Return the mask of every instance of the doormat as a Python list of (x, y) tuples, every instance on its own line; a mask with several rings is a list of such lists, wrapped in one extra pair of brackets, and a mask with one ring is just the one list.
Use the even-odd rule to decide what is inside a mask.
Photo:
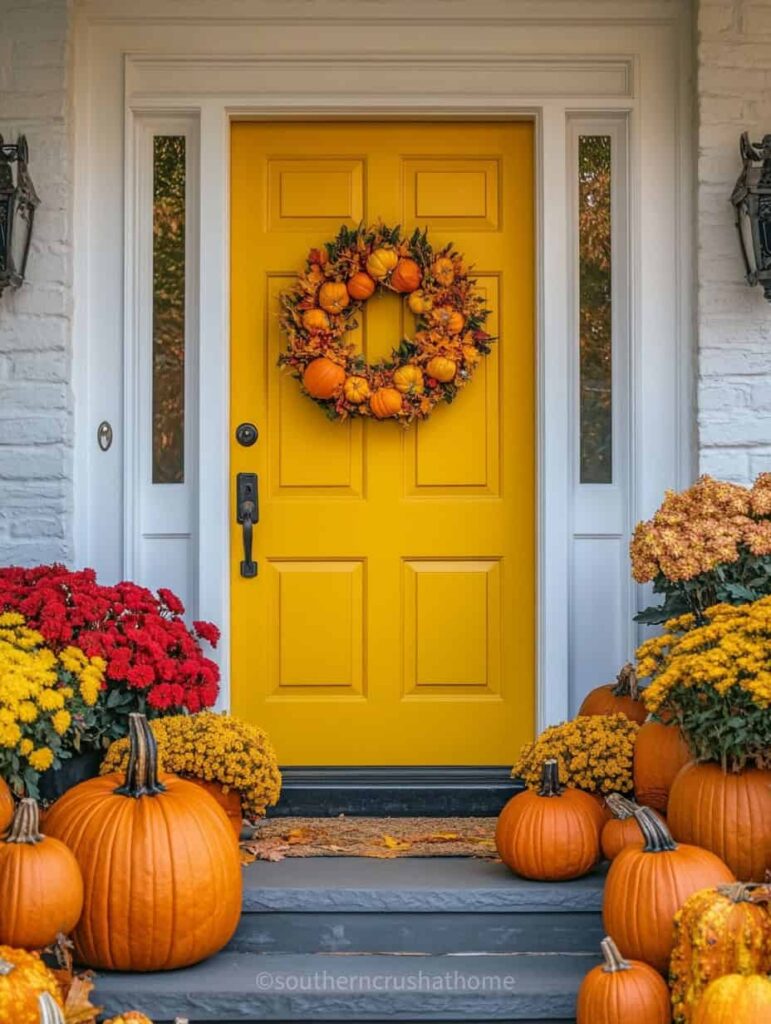
[(340, 816), (335, 818), (292, 817), (263, 820), (256, 825), (253, 838), (241, 842), (242, 859), (245, 864), (256, 860), (279, 861), (287, 857), (366, 857), (384, 859), (403, 857), (475, 857), (497, 859), (494, 837), (496, 818), (352, 817)]

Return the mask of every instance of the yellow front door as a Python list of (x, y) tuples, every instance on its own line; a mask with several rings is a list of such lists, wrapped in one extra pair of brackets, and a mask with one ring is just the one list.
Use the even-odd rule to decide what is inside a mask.
[[(238, 471), (259, 474), (260, 520), (253, 533), (257, 578), (239, 576), (244, 541), (232, 506), (232, 705), (234, 712), (269, 731), (283, 765), (508, 765), (534, 730), (535, 527), (533, 130), (527, 123), (345, 123), (234, 124), (232, 132), (232, 438), (239, 423), (255, 423), (260, 437), (252, 448), (231, 442), (232, 503)], [(284, 343), (278, 328), (278, 294), (291, 285), (309, 249), (332, 239), (341, 227), (380, 221), (411, 231), (426, 226), (435, 249), (450, 241), (467, 257), (492, 314), (487, 326), (500, 339), (453, 406), (439, 405), (429, 420), (403, 430), (395, 421), (332, 423), (275, 364)], [(399, 297), (379, 295), (366, 304), (357, 340), (370, 360), (385, 356), (411, 327), (409, 314)]]

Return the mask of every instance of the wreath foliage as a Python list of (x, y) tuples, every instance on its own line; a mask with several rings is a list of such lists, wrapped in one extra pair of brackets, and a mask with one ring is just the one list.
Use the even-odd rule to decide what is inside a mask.
[[(334, 240), (310, 251), (303, 271), (292, 288), (281, 295), (280, 325), (289, 345), (278, 360), (301, 384), (304, 392), (321, 406), (331, 420), (370, 416), (379, 419), (393, 418), (405, 424), (427, 417), (439, 402), (451, 403), (471, 378), (480, 359), (489, 353), (493, 338), (484, 328), (490, 314), (461, 255), (450, 243), (435, 251), (428, 240), (427, 231), (417, 229), (407, 238), (398, 226), (392, 228), (380, 223), (370, 227), (342, 228)], [(349, 340), (349, 333), (358, 326), (357, 313), (378, 290), (403, 296), (416, 321), (413, 339), (403, 338), (387, 359), (370, 364)]]

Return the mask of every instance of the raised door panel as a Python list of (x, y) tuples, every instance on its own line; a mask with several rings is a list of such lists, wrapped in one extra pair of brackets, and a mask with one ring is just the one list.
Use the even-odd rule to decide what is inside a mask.
[(268, 230), (274, 232), (289, 231), (318, 232), (322, 237), (336, 234), (341, 224), (353, 227), (363, 219), (365, 199), (365, 162), (361, 159), (332, 159), (304, 157), (292, 159), (269, 158), (267, 205)]
[(408, 158), (403, 161), (404, 199), (404, 223), (410, 226), (426, 226), (433, 231), (497, 231), (500, 223), (500, 161), (495, 158), (462, 158), (450, 157)]

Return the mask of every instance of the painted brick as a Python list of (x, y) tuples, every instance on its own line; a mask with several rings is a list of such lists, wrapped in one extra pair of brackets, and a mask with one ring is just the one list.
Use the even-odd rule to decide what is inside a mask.
[(757, 140), (771, 127), (771, 42), (771, 2), (767, 0), (699, 0), (697, 15), (698, 194), (697, 199), (698, 257), (698, 294), (697, 298), (700, 470), (728, 479), (746, 481), (759, 472), (771, 469), (771, 310), (759, 289), (746, 286), (729, 197), (740, 168), (737, 139), (744, 128)]

